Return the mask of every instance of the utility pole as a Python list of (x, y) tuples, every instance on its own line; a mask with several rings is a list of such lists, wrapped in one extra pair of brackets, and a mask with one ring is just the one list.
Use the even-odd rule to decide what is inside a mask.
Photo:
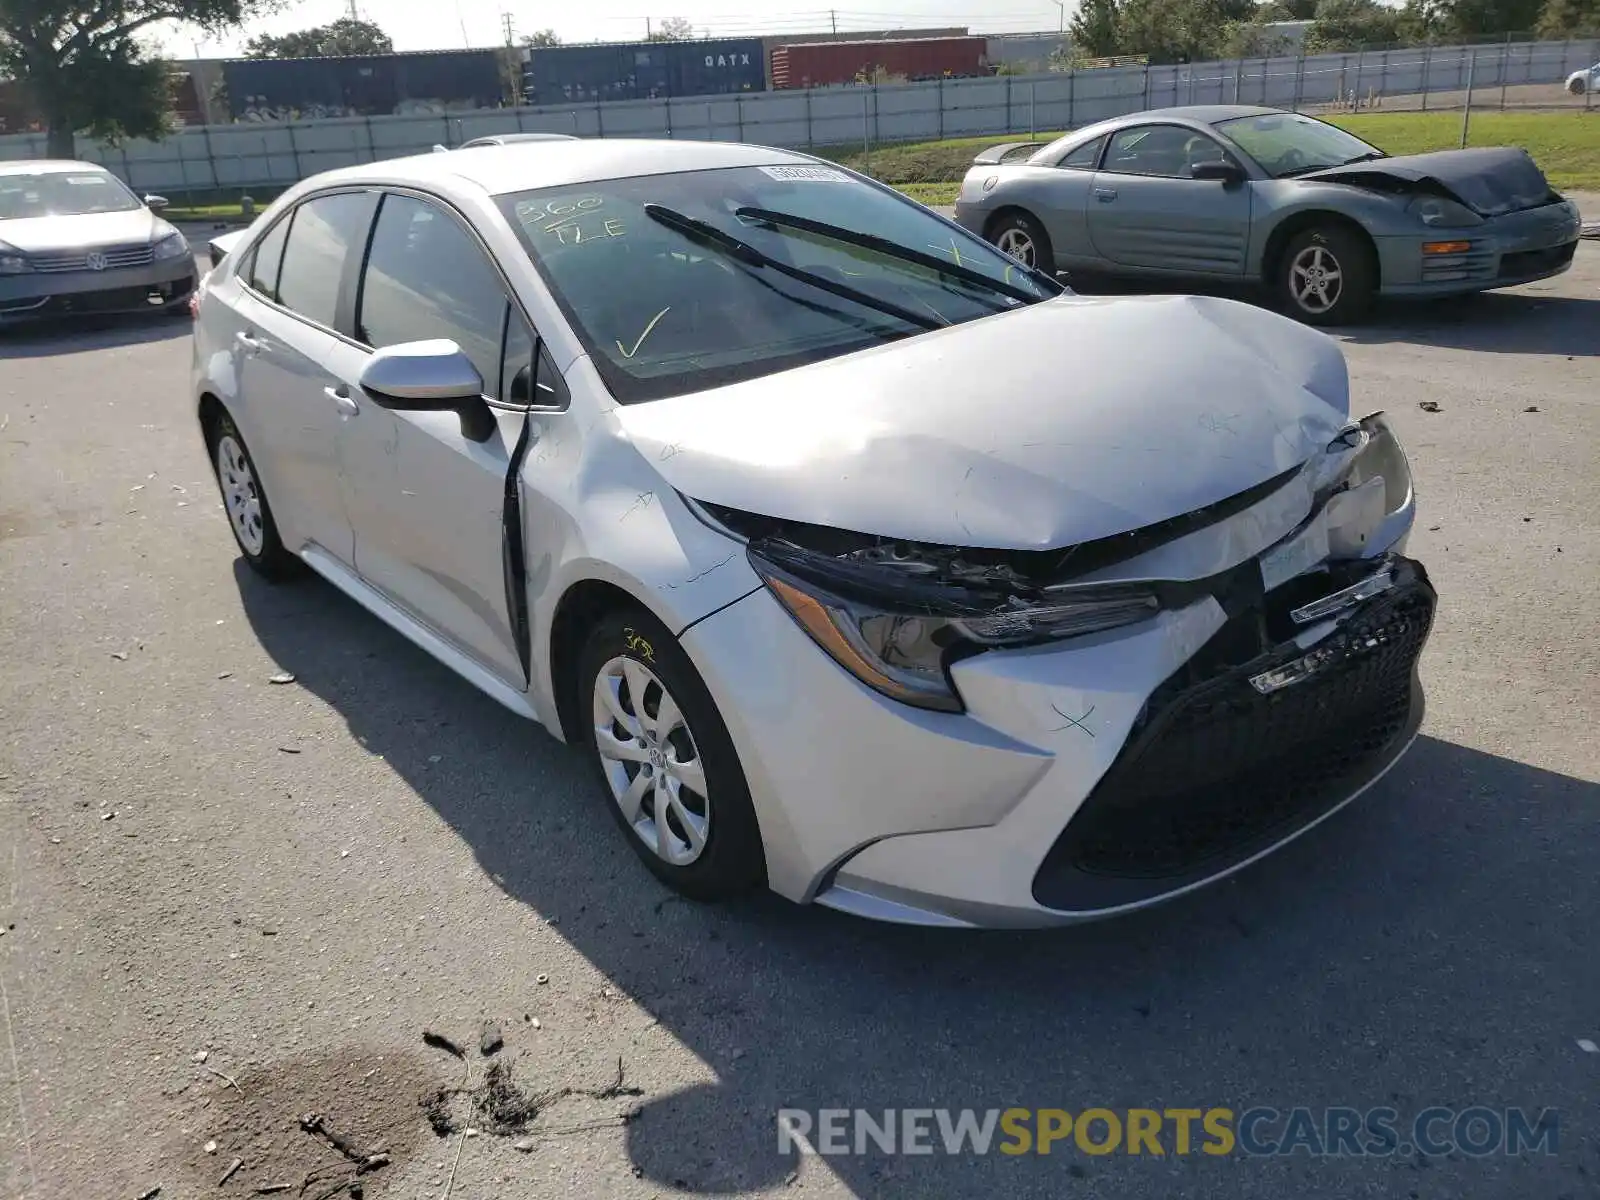
[(646, 19), (647, 35), (646, 39), (647, 41), (651, 40), (652, 35), (651, 18), (647, 17)]
[(514, 46), (514, 32), (513, 17), (511, 13), (507, 12), (502, 12), (501, 17), (505, 44), (508, 48)]
[(832, 33), (836, 37), (838, 32), (837, 27), (837, 10), (830, 10), (830, 18)]
[(360, 17), (357, 0), (349, 0), (348, 10), (349, 14), (349, 19), (354, 22), (360, 21)]

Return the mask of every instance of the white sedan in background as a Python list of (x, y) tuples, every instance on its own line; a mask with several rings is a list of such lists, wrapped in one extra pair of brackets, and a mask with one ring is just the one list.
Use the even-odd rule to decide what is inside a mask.
[(1416, 669), (1435, 605), (1425, 571), (1402, 554), (1415, 511), (1406, 460), (1382, 415), (1352, 420), (1343, 357), (1326, 336), (1245, 304), (1193, 297), (1081, 298), (888, 188), (802, 155), (740, 144), (580, 140), (375, 163), (306, 180), (264, 212), (201, 287), (192, 398), (241, 554), (274, 580), (311, 568), (511, 710), (583, 749), (625, 837), (658, 878), (691, 897), (722, 898), (764, 883), (784, 896), (884, 919), (940, 925), (1057, 924), (1136, 909), (1228, 874), (1317, 824), (1381, 776), (1413, 740), (1423, 711)]
[(1600, 61), (1592, 66), (1576, 71), (1567, 77), (1565, 88), (1571, 95), (1581, 95), (1600, 88)]

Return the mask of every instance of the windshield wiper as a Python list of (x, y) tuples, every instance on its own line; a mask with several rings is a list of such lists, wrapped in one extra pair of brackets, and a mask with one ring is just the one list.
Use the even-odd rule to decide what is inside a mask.
[(1362, 153), (1341, 162), (1338, 166), (1346, 166), (1388, 157), (1386, 153), (1380, 150), (1374, 150)]
[(655, 203), (647, 203), (642, 207), (648, 217), (696, 242), (752, 268), (771, 270), (837, 296), (874, 309), (925, 330), (938, 329), (951, 323), (912, 310), (857, 289), (782, 262), (706, 222)]
[[(757, 221), (782, 229), (793, 229), (873, 251), (887, 257), (921, 266), (999, 294), (1030, 303), (1037, 302), (1042, 298), (1035, 293), (967, 267), (899, 244), (881, 237), (796, 215), (753, 207), (743, 207), (735, 211), (735, 217)], [(1043, 278), (1043, 272), (1033, 271), (1036, 277)], [(1052, 279), (1051, 285), (1059, 288)]]

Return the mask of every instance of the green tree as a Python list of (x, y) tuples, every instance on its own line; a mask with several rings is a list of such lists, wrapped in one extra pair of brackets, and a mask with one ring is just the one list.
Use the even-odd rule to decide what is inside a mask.
[(1320, 0), (1317, 6), (1315, 19), (1306, 36), (1305, 47), (1307, 53), (1318, 53), (1356, 50), (1361, 48), (1391, 45), (1400, 40), (1399, 29), (1401, 13), (1374, 0)]
[(1540, 13), (1537, 30), (1541, 37), (1555, 38), (1600, 32), (1600, 0), (1545, 0)]
[(561, 39), (553, 29), (546, 29), (522, 36), (521, 40), (523, 45), (530, 48), (537, 48), (553, 47), (561, 45)]
[(183, 20), (215, 34), (239, 25), (247, 15), (265, 10), (273, 0), (47, 0), (0, 0), (0, 75), (16, 79), (41, 114), (48, 128), (48, 152), (55, 157), (73, 157), (75, 131), (110, 140), (128, 136), (160, 137), (166, 130), (171, 107), (169, 66), (150, 53), (140, 38), (153, 24)]
[(1232, 25), (1251, 21), (1255, 15), (1255, 0), (1121, 0), (1118, 17), (1118, 54), (1147, 54), (1152, 63), (1198, 62), (1221, 57)]
[(1269, 0), (1258, 12), (1259, 19), (1264, 22), (1314, 19), (1318, 0)]
[(280, 36), (262, 35), (250, 39), (245, 45), (246, 56), (253, 58), (300, 58), (388, 54), (393, 52), (392, 40), (381, 27), (372, 22), (346, 17), (328, 24)]
[(1091, 58), (1111, 56), (1120, 53), (1118, 0), (1082, 0), (1072, 18), (1069, 28), (1070, 45), (1074, 54)]
[(687, 19), (680, 17), (668, 17), (654, 24), (647, 40), (658, 42), (681, 41), (691, 40), (694, 36), (694, 28)]

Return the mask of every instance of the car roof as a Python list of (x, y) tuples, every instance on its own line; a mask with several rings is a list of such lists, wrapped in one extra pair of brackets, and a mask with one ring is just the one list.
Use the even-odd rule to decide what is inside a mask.
[(321, 187), (333, 184), (396, 184), (448, 190), (473, 187), (493, 195), (636, 176), (748, 166), (810, 163), (814, 160), (800, 153), (739, 143), (657, 139), (575, 139), (542, 143), (538, 154), (528, 154), (524, 145), (475, 147), (470, 155), (429, 153), (334, 170), (307, 181)]
[(81, 172), (105, 172), (105, 168), (99, 164), (68, 160), (0, 160), (0, 177), (9, 175)]

